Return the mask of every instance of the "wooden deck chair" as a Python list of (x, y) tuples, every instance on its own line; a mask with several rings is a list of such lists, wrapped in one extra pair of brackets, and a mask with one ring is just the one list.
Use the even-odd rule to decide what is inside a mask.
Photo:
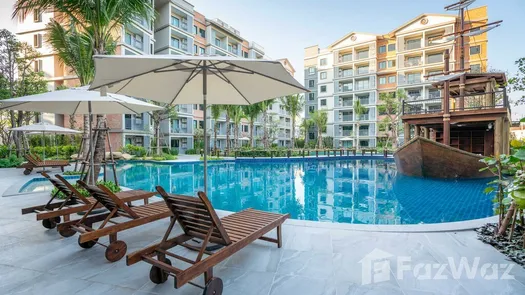
[[(106, 247), (105, 256), (108, 261), (113, 262), (120, 260), (126, 254), (127, 246), (124, 241), (117, 240), (117, 233), (129, 229), (172, 216), (171, 212), (166, 206), (165, 202), (160, 201), (139, 206), (130, 207), (103, 185), (93, 186), (80, 181), (78, 183), (88, 190), (91, 195), (96, 201), (81, 219), (58, 224), (58, 230), (73, 233), (77, 232), (80, 233), (78, 241), (79, 245), (83, 248), (92, 248), (96, 243)], [(95, 208), (101, 203), (109, 212), (95, 215), (88, 215)], [(109, 244), (107, 245), (98, 242), (98, 239), (105, 236), (109, 236)], [(102, 222), (98, 228), (92, 227), (95, 222)], [(124, 218), (128, 220), (120, 222), (115, 218)]]
[[(175, 288), (179, 288), (188, 283), (203, 289), (203, 294), (221, 294), (223, 287), (221, 279), (213, 277), (213, 267), (248, 245), (258, 239), (275, 243), (280, 249), (282, 241), (281, 227), (284, 221), (289, 218), (289, 214), (278, 214), (249, 209), (238, 212), (219, 219), (213, 207), (204, 192), (198, 192), (198, 198), (168, 194), (158, 185), (157, 190), (164, 199), (174, 216), (161, 242), (138, 251), (127, 256), (127, 265), (132, 265), (141, 261), (152, 264), (150, 271), (150, 280), (156, 284), (164, 283), (170, 275), (175, 278)], [(194, 260), (167, 251), (177, 246), (181, 246), (199, 253)], [(191, 266), (185, 269), (180, 269), (173, 266), (167, 256), (183, 261)], [(206, 247), (209, 242), (220, 244), (225, 246), (215, 252), (207, 251)], [(184, 233), (169, 239), (169, 237), (177, 221)], [(191, 282), (195, 278), (204, 273), (205, 286), (201, 286)], [(200, 248), (185, 242), (195, 238), (204, 240)], [(265, 237), (264, 235), (275, 228), (278, 234), (276, 238)]]
[(18, 168), (24, 168), (24, 175), (29, 175), (32, 171), (33, 169), (38, 168), (44, 168), (48, 167), (53, 168), (60, 168), (63, 173), (64, 171), (64, 167), (70, 165), (69, 161), (65, 160), (46, 160), (42, 161), (39, 157), (31, 155), (32, 154), (25, 154), (24, 156), (27, 161), (28, 162), (24, 163), (17, 167)]
[[(43, 227), (50, 229), (55, 228), (57, 224), (61, 222), (61, 217), (66, 222), (70, 220), (70, 214), (88, 211), (96, 201), (93, 197), (85, 197), (69, 182), (64, 178), (58, 174), (53, 178), (43, 171), (42, 175), (50, 181), (57, 190), (57, 191), (45, 205), (34, 206), (22, 209), (22, 214), (36, 213), (36, 221), (42, 220)], [(139, 200), (143, 200), (144, 204), (149, 203), (149, 199), (158, 193), (141, 190), (131, 190), (117, 193), (116, 196), (125, 202), (131, 202)], [(54, 202), (58, 196), (61, 193), (66, 196), (66, 199)], [(67, 237), (71, 232), (66, 231), (64, 232), (58, 231), (62, 236)], [(97, 208), (102, 208), (102, 204), (98, 204)]]

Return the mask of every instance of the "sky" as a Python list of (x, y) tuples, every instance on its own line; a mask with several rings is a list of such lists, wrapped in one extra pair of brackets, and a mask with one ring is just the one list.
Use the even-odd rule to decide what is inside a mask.
[[(456, 0), (262, 0), (186, 0), (194, 5), (194, 9), (203, 14), (208, 18), (218, 18), (237, 29), (245, 39), (256, 42), (264, 47), (266, 55), (273, 59), (288, 58), (296, 70), (296, 79), (303, 84), (303, 68), (304, 48), (316, 44), (324, 48), (345, 35), (353, 31), (380, 34), (385, 34), (423, 13), (448, 13), (443, 8)], [(488, 47), (489, 69), (505, 70), (511, 76), (518, 72), (514, 62), (521, 57), (525, 57), (525, 39), (523, 35), (524, 26), (522, 19), (525, 8), (525, 0), (478, 0), (470, 7), (488, 6), (489, 21), (503, 20), (503, 24), (489, 33), (489, 43)], [(13, 0), (0, 0), (0, 28), (10, 28), (14, 30), (14, 24), (10, 18)], [(525, 106), (513, 107), (514, 119), (525, 116)], [(511, 99), (516, 99), (522, 93), (510, 93)]]

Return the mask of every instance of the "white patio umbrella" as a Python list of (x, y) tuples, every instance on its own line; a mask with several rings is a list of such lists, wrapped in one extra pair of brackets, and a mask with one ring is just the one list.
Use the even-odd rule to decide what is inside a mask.
[[(109, 91), (115, 93), (150, 99), (170, 104), (204, 104), (204, 130), (207, 130), (207, 104), (222, 104), (245, 105), (261, 102), (265, 100), (308, 91), (288, 73), (279, 61), (262, 60), (219, 56), (187, 56), (167, 55), (123, 56), (101, 56), (94, 56), (95, 61), (96, 75), (90, 89), (97, 89), (103, 86), (107, 86)], [(208, 139), (204, 143), (204, 191), (207, 191), (207, 157)]]
[[(18, 131), (25, 132), (29, 134), (42, 134), (42, 145), (44, 148), (43, 157), (45, 161), (45, 145), (44, 134), (76, 134), (81, 133), (80, 131), (66, 128), (59, 126), (42, 122), (30, 125), (26, 125), (19, 127), (9, 129), (12, 131)], [(58, 145), (57, 147), (57, 157), (58, 155)]]
[[(87, 86), (82, 87), (50, 92), (4, 100), (0, 101), (0, 110), (8, 110), (31, 111), (49, 113), (73, 115), (82, 114), (89, 114), (90, 123), (89, 128), (90, 139), (92, 135), (91, 127), (92, 123), (92, 114), (137, 114), (162, 109), (161, 107), (147, 103), (143, 101), (132, 98), (122, 95), (106, 93), (104, 88), (99, 91), (89, 91)], [(93, 140), (90, 140), (90, 171), (94, 171), (93, 154)], [(93, 173), (90, 173), (92, 177), (92, 181), (94, 181)]]

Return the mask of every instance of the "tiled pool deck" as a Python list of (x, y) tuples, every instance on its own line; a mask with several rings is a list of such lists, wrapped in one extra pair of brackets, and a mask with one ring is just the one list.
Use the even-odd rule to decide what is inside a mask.
[[(222, 278), (225, 286), (223, 294), (257, 295), (280, 294), (328, 294), (332, 295), (369, 294), (525, 294), (525, 270), (509, 261), (492, 247), (477, 240), (475, 232), (471, 230), (452, 232), (379, 232), (373, 227), (352, 230), (348, 227), (312, 224), (307, 222), (286, 222), (283, 228), (284, 247), (280, 249), (271, 244), (259, 241), (242, 250), (215, 268), (215, 276)], [(20, 208), (45, 202), (48, 198), (48, 193), (33, 194), (0, 198), (0, 294), (202, 294), (201, 290), (189, 285), (178, 290), (174, 289), (172, 278), (162, 285), (155, 285), (149, 281), (149, 265), (142, 263), (127, 267), (124, 259), (116, 263), (110, 263), (105, 260), (103, 248), (98, 246), (85, 250), (77, 246), (77, 237), (63, 238), (54, 230), (45, 230), (33, 215), (20, 215)], [(159, 240), (169, 223), (165, 220), (125, 232), (118, 236), (128, 244), (128, 253)], [(375, 249), (376, 259), (382, 254), (391, 265), (383, 282), (363, 284), (370, 272), (362, 273), (362, 267), (368, 264), (362, 259)], [(15, 169), (0, 169), (0, 195), (14, 183), (31, 179)], [(481, 266), (489, 262), (500, 268), (504, 264), (514, 264), (510, 272), (514, 279), (486, 279), (494, 274), (493, 269)], [(467, 260), (470, 267), (478, 260), (477, 272), (468, 277), (465, 270), (461, 276), (454, 276), (450, 271), (456, 269), (461, 262), (461, 257)], [(502, 276), (505, 269), (499, 268), (498, 275)], [(380, 278), (382, 271), (376, 271), (376, 278)], [(400, 267), (411, 268), (403, 272)], [(450, 261), (457, 265), (451, 267)]]

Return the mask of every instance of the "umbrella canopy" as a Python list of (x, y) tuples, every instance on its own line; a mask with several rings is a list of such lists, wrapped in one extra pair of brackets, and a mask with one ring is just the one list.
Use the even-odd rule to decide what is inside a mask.
[(194, 104), (203, 103), (203, 84), (206, 83), (207, 93), (206, 99), (208, 104), (223, 104), (244, 105), (251, 104), (274, 98), (308, 91), (288, 73), (279, 61), (213, 56), (149, 55), (151, 56), (95, 56), (96, 75), (90, 89), (95, 89), (105, 85), (109, 92), (150, 99), (161, 102), (172, 104)]
[(55, 134), (76, 134), (81, 133), (80, 131), (66, 128), (59, 126), (43, 122), (30, 125), (26, 125), (19, 127), (9, 129), (12, 131), (18, 131), (36, 133), (40, 134), (41, 133), (50, 134), (48, 133)]
[(162, 108), (142, 101), (122, 95), (108, 93), (105, 97), (98, 91), (88, 91), (86, 87), (82, 87), (64, 90), (48, 92), (39, 94), (4, 100), (0, 101), (0, 110), (6, 109), (24, 111), (32, 111), (49, 113), (75, 115), (76, 114), (89, 114), (89, 104), (91, 104), (92, 114), (130, 114), (147, 112), (160, 109)]
[[(95, 61), (96, 75), (90, 89), (97, 89), (103, 86), (108, 87), (108, 91), (115, 93), (150, 99), (170, 104), (203, 104), (204, 124), (203, 129), (207, 131), (207, 104), (220, 104), (243, 105), (257, 103), (265, 100), (308, 91), (290, 75), (279, 61), (275, 61), (215, 56), (180, 56), (174, 55), (112, 56), (100, 55), (94, 57)], [(207, 158), (208, 142), (207, 137), (204, 141), (204, 191), (207, 192)]]

